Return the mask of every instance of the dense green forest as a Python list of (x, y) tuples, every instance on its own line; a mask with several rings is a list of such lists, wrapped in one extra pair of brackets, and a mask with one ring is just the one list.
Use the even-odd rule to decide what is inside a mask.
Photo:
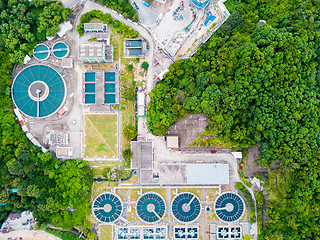
[(261, 151), (259, 162), (267, 168), (272, 164), (278, 165), (278, 169), (269, 173), (269, 178), (265, 185), (265, 191), (268, 195), (267, 220), (259, 239), (291, 239), (320, 239), (320, 200), (319, 157), (320, 143), (319, 127), (320, 39), (320, 0), (298, 0), (268, 1), (246, 0), (239, 1), (229, 0), (226, 5), (232, 6), (232, 14), (217, 32), (198, 51), (192, 58), (175, 62), (165, 76), (163, 81), (159, 82), (150, 94), (151, 99), (147, 114), (149, 130), (158, 135), (164, 135), (172, 124), (189, 113), (204, 113), (210, 122), (206, 130), (221, 141), (231, 143), (241, 148), (246, 148), (258, 143)]
[(135, 22), (138, 22), (138, 16), (135, 9), (134, 9), (129, 0), (96, 0), (100, 3), (107, 6), (108, 7), (123, 15), (126, 18), (128, 18)]
[(4, 47), (7, 49), (10, 56), (10, 60), (14, 63), (23, 63), (23, 60), (26, 54), (32, 55), (32, 50), (37, 43), (41, 40), (45, 40), (45, 36), (54, 36), (59, 29), (58, 24), (64, 21), (71, 12), (71, 9), (64, 9), (61, 2), (36, 0), (32, 0), (31, 2), (22, 0), (0, 0), (0, 47)]
[[(25, 210), (30, 210), (38, 220), (39, 224), (47, 222), (59, 227), (70, 229), (74, 226), (90, 228), (85, 232), (92, 236), (91, 228), (85, 219), (89, 212), (92, 180), (92, 172), (87, 162), (79, 160), (67, 160), (63, 162), (55, 158), (49, 152), (43, 153), (41, 149), (31, 144), (21, 129), (13, 112), (10, 94), (10, 88), (12, 83), (11, 74), (13, 67), (13, 63), (20, 63), (26, 54), (41, 40), (48, 36), (54, 35), (58, 29), (58, 24), (66, 19), (71, 10), (65, 10), (61, 4), (49, 1), (45, 2), (40, 0), (29, 2), (16, 0), (2, 1), (0, 3), (0, 120), (0, 202), (8, 204), (0, 207), (0, 220), (3, 220), (12, 209), (18, 212)], [(17, 193), (9, 194), (10, 188), (17, 188)]]

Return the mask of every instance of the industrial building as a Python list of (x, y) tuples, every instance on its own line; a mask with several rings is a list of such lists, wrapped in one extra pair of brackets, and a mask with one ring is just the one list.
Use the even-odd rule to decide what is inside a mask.
[(146, 105), (145, 107), (146, 103), (146, 96), (145, 92), (138, 92), (137, 95), (137, 117), (145, 117), (146, 111)]
[(107, 24), (99, 23), (84, 23), (84, 31), (85, 33), (94, 32), (107, 32), (108, 29)]
[(160, 163), (159, 183), (165, 185), (210, 185), (229, 184), (229, 165), (220, 163)]
[(98, 63), (109, 62), (113, 62), (113, 49), (112, 45), (106, 45), (105, 43), (101, 42), (93, 42), (95, 43), (91, 43), (81, 44), (79, 46), (79, 58), (82, 62), (89, 63)]

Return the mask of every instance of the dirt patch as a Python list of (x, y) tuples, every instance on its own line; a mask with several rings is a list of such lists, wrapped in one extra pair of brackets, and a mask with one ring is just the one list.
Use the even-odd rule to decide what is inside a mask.
[(11, 237), (11, 238), (15, 239), (16, 237), (17, 239), (20, 237), (24, 240), (61, 240), (61, 239), (50, 234), (44, 231), (38, 230), (35, 231), (31, 230), (19, 230), (17, 231), (13, 231), (9, 233), (1, 234), (0, 235), (0, 240), (6, 240)]
[(262, 165), (258, 163), (258, 154), (260, 154), (259, 146), (257, 145), (253, 146), (249, 149), (249, 152), (246, 157), (245, 166), (245, 175), (246, 177), (250, 177), (256, 173), (263, 172), (268, 172), (268, 169), (261, 166)]
[(208, 122), (204, 114), (190, 114), (189, 116), (183, 119), (179, 119), (174, 125), (170, 126), (168, 135), (176, 135), (180, 137), (180, 148), (188, 147), (186, 146), (193, 141), (196, 137), (204, 131), (206, 126), (207, 126)]

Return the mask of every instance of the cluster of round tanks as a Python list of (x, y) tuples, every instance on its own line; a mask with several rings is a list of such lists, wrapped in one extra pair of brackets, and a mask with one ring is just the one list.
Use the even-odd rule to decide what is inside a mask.
[(67, 44), (61, 41), (56, 43), (51, 47), (51, 51), (50, 49), (47, 45), (42, 43), (37, 45), (34, 49), (33, 51), (35, 58), (41, 61), (47, 60), (50, 56), (50, 54), (51, 54), (56, 57), (56, 58), (61, 59), (65, 57), (69, 54), (69, 48)]
[[(178, 222), (185, 223), (190, 223), (196, 221), (201, 214), (202, 205), (199, 198), (195, 194), (188, 192), (183, 192), (174, 197), (171, 204), (171, 213)], [(166, 203), (164, 199), (160, 194), (153, 192), (149, 192), (140, 196), (137, 201), (136, 208), (136, 213), (139, 219), (143, 222), (150, 224), (158, 222), (164, 218), (166, 211)], [(116, 221), (120, 218), (123, 211), (123, 204), (120, 198), (115, 194), (110, 192), (101, 194), (95, 199), (92, 208), (93, 214), (100, 222), (107, 223), (111, 223)], [(220, 220), (226, 222), (233, 222), (238, 220), (243, 216), (244, 210), (244, 203), (241, 197), (234, 193), (227, 192), (217, 197), (214, 207), (215, 208), (215, 212)]]

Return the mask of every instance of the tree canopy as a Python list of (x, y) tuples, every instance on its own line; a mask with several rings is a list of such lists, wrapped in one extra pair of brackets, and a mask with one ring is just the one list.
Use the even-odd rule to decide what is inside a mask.
[(230, 5), (235, 5), (229, 19), (198, 51), (192, 58), (175, 62), (170, 68), (163, 81), (159, 82), (150, 94), (151, 100), (147, 108), (148, 129), (159, 135), (164, 135), (172, 124), (189, 113), (204, 113), (209, 121), (207, 131), (224, 142), (231, 142), (241, 148), (246, 148), (258, 143), (261, 151), (259, 162), (267, 168), (274, 162), (280, 162), (278, 171), (284, 184), (277, 188), (272, 187), (270, 178), (268, 189), (274, 191), (269, 200), (267, 212), (268, 218), (266, 225), (261, 234), (259, 239), (319, 239), (319, 200), (320, 196), (319, 161), (319, 128), (320, 32), (320, 1), (307, 0), (283, 1), (279, 2), (247, 0), (237, 4), (231, 0)]
[(10, 55), (10, 60), (14, 63), (23, 63), (23, 60), (26, 54), (32, 55), (32, 50), (39, 40), (44, 40), (46, 36), (52, 36), (57, 32), (59, 23), (60, 23), (66, 20), (71, 11), (70, 9), (64, 9), (61, 2), (49, 1), (44, 2), (37, 0), (30, 1), (18, 0), (0, 0), (0, 29), (1, 43), (0, 47), (5, 47)]
[(138, 16), (135, 9), (134, 9), (129, 0), (98, 0), (99, 3), (103, 4), (112, 9), (123, 15), (126, 18), (128, 18), (135, 22), (139, 21), (138, 20)]

